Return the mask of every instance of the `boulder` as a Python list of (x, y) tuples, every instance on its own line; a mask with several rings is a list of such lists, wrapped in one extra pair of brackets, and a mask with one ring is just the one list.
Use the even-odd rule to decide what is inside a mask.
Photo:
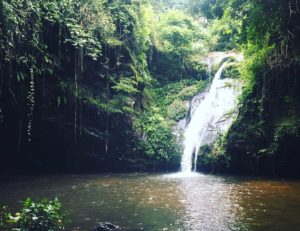
[(120, 227), (112, 224), (108, 222), (100, 222), (97, 227), (96, 227), (91, 231), (121, 231)]

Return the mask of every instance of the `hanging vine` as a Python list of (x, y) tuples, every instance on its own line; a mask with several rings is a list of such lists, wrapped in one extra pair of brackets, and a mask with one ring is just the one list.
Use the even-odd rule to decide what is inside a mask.
[(28, 142), (31, 142), (32, 134), (32, 124), (34, 111), (35, 105), (35, 88), (34, 71), (32, 67), (31, 67), (29, 71), (30, 73), (29, 78), (30, 76), (29, 83), (29, 87), (27, 95), (27, 105), (28, 109), (27, 116), (27, 138)]

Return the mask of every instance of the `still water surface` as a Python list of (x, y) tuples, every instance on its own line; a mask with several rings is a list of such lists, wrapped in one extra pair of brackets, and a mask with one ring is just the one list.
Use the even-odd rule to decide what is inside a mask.
[(58, 197), (68, 215), (69, 221), (67, 225), (67, 230), (90, 230), (100, 221), (108, 221), (120, 226), (125, 230), (132, 231), (138, 230), (153, 231), (165, 230), (172, 231), (225, 231), (229, 230), (278, 231), (287, 231), (300, 230), (300, 181), (294, 181), (272, 180), (196, 174), (191, 177), (181, 177), (177, 175), (119, 174), (111, 174), (109, 175), (76, 175), (15, 178), (9, 181), (2, 179), (0, 183), (0, 203), (16, 208), (17, 204), (28, 196), (34, 199)]

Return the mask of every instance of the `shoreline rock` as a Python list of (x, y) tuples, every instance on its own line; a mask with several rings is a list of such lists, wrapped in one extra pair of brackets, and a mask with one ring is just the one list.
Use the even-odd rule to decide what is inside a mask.
[(122, 231), (120, 227), (113, 224), (109, 222), (99, 222), (101, 223), (97, 223), (99, 224), (93, 229), (90, 231)]

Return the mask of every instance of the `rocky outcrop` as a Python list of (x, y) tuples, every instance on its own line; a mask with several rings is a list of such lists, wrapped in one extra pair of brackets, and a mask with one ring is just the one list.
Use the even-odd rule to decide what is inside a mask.
[(100, 222), (97, 227), (96, 227), (92, 230), (90, 231), (121, 231), (120, 227), (115, 225), (108, 222)]

